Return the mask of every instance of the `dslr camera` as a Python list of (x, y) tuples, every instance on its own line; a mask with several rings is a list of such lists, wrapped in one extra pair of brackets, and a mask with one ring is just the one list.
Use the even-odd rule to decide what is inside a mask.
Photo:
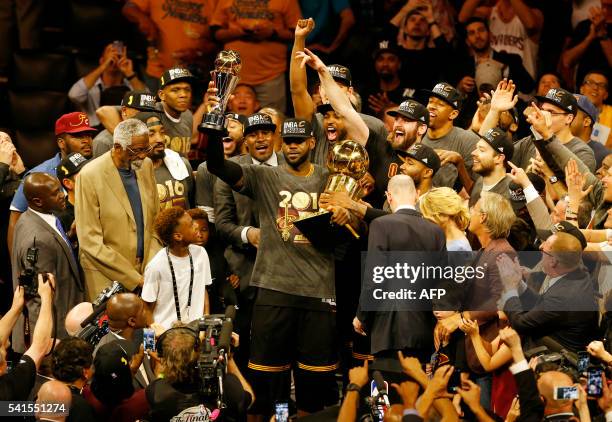
[[(37, 267), (39, 249), (35, 245), (35, 238), (32, 247), (27, 248), (25, 260), (26, 262), (24, 268), (21, 272), (18, 277), (19, 286), (23, 286), (26, 299), (30, 299), (38, 295), (38, 275), (39, 273)], [(43, 277), (47, 277), (45, 273)]]

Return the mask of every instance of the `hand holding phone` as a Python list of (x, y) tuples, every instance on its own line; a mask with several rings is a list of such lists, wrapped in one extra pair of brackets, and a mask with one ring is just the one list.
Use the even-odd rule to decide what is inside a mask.
[(554, 392), (554, 397), (553, 395), (554, 400), (578, 400), (579, 396), (578, 386), (567, 386), (565, 387), (555, 387)]
[(288, 422), (289, 418), (289, 407), (288, 402), (276, 402), (275, 405), (275, 410), (276, 422)]
[(601, 397), (603, 392), (603, 373), (602, 369), (590, 369), (587, 373), (587, 395), (590, 397)]
[(143, 331), (143, 344), (145, 353), (151, 352), (155, 351), (155, 331), (151, 328), (144, 328)]

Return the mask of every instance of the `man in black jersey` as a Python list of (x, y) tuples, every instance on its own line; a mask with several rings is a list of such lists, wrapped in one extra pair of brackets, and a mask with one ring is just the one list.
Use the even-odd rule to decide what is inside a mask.
[[(315, 412), (337, 401), (337, 390), (334, 398), (334, 373), (338, 366), (335, 340), (334, 289), (334, 258), (332, 253), (317, 250), (293, 223), (297, 219), (319, 211), (319, 196), (325, 186), (328, 175), (327, 169), (311, 163), (309, 156), (315, 144), (310, 123), (302, 119), (286, 119), (282, 129), (284, 164), (275, 167), (238, 164), (224, 159), (219, 133), (208, 133), (208, 170), (227, 183), (235, 190), (253, 199), (260, 224), (260, 242), (250, 284), (259, 288), (252, 319), (250, 368), (251, 382), (257, 399), (250, 413), (270, 416), (274, 401), (288, 401), (290, 390), (290, 371), (293, 366), (296, 389), (296, 401), (300, 415)], [(332, 207), (334, 222), (342, 225), (350, 221), (349, 212)], [(322, 391), (330, 392), (327, 397)]]

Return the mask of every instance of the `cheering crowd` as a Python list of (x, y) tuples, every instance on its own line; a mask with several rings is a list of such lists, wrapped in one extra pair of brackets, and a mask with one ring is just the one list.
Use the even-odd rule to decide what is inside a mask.
[[(56, 155), (28, 170), (10, 136), (0, 131), (0, 188), (8, 250), (1, 281), (13, 291), (12, 303), (0, 320), (0, 400), (62, 404), (63, 412), (35, 411), (37, 420), (137, 421), (240, 420), (285, 422), (289, 417), (317, 421), (397, 420), (566, 421), (612, 420), (612, 318), (612, 110), (607, 101), (612, 48), (612, 0), (570, 1), (573, 30), (554, 61), (539, 49), (549, 23), (541, 10), (525, 0), (432, 0), (384, 1), (384, 12), (367, 2), (353, 9), (346, 0), (330, 1), (318, 9), (307, 0), (188, 2), (168, 8), (159, 1), (128, 0), (122, 12), (151, 43), (143, 72), (130, 60), (125, 43), (116, 40), (104, 48), (97, 67), (74, 83), (68, 95), (77, 110), (55, 117)], [(220, 390), (204, 374), (210, 347), (219, 346), (201, 326), (222, 314), (232, 321), (231, 350), (212, 358), (223, 372)], [(235, 87), (208, 76), (219, 50), (235, 50), (240, 56)], [(369, 7), (379, 21), (376, 42), (359, 33)], [(223, 128), (200, 123), (220, 109), (225, 117)], [(411, 280), (399, 275), (402, 265), (424, 270)], [(425, 276), (425, 268), (441, 269), (434, 277)], [(121, 291), (106, 294), (117, 281)]]

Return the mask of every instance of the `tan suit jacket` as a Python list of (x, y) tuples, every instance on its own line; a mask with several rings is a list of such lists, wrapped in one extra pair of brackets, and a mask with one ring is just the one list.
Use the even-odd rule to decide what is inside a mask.
[(152, 162), (147, 157), (136, 174), (142, 206), (144, 225), (144, 256), (142, 262), (137, 262), (137, 239), (136, 224), (129, 199), (120, 176), (109, 151), (86, 165), (79, 174), (76, 185), (75, 217), (80, 249), (80, 262), (84, 273), (90, 299), (95, 298), (101, 290), (109, 285), (115, 280), (123, 284), (127, 289), (134, 290), (140, 283), (145, 266), (161, 247), (153, 232), (153, 223), (159, 209), (159, 202)]

